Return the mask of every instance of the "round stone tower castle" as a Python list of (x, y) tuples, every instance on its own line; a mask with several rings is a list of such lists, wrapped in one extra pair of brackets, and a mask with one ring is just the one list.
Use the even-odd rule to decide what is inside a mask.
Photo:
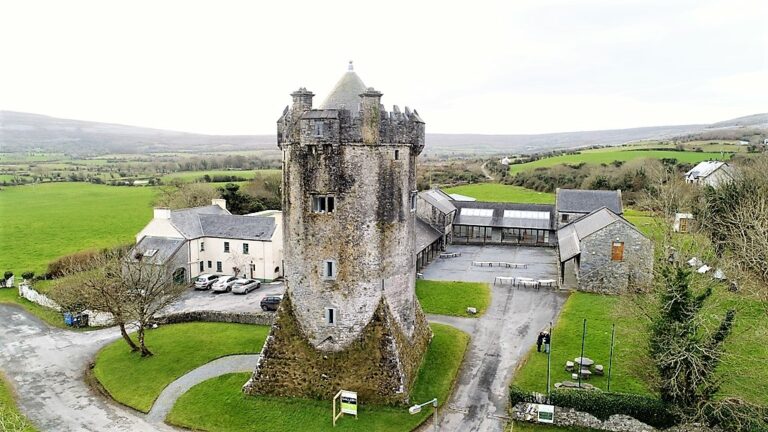
[(381, 93), (364, 85), (351, 66), (318, 109), (313, 108), (313, 94), (303, 88), (291, 94), (293, 102), (278, 120), (278, 144), (283, 152), (283, 216), (286, 295), (256, 371), (246, 386), (247, 392), (297, 396), (330, 397), (341, 388), (356, 391), (367, 402), (407, 403), (408, 395), (431, 334), (415, 295), (415, 262), (416, 158), (424, 146), (424, 123), (415, 110), (394, 108), (388, 113), (381, 104)]

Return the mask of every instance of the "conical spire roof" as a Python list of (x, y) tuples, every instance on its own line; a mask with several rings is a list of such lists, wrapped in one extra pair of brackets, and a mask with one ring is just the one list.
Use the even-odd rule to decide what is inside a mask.
[(353, 115), (358, 112), (361, 99), (359, 95), (365, 92), (367, 88), (363, 82), (355, 72), (351, 60), (347, 71), (336, 84), (320, 106), (321, 109), (340, 109), (344, 108), (349, 110)]

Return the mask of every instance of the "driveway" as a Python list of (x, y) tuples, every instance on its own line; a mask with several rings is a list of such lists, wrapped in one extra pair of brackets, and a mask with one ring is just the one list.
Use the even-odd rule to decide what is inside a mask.
[(217, 293), (209, 290), (201, 291), (190, 289), (182, 295), (181, 299), (165, 309), (167, 313), (198, 311), (216, 311), (241, 313), (246, 312), (261, 312), (260, 302), (263, 297), (270, 295), (283, 294), (285, 288), (282, 282), (264, 283), (259, 289), (244, 295), (238, 295), (230, 293)]
[[(568, 294), (549, 289), (517, 288), (507, 285), (491, 285), (496, 276), (519, 276), (537, 279), (556, 279), (556, 258), (553, 249), (527, 247), (465, 246), (451, 246), (448, 250), (463, 253), (460, 258), (438, 259), (423, 271), (424, 279), (488, 282), (492, 287), (492, 299), (490, 307), (484, 315), (477, 319), (473, 327), (463, 319), (453, 320), (449, 317), (429, 316), (430, 320), (453, 324), (466, 331), (471, 330), (471, 340), (465, 360), (459, 375), (454, 393), (443, 412), (440, 424), (441, 430), (463, 432), (475, 431), (490, 432), (502, 432), (507, 421), (508, 389), (515, 369), (523, 357), (534, 344), (539, 331), (547, 327), (557, 316)], [(471, 266), (472, 260), (481, 261), (504, 261), (529, 264), (527, 269), (483, 268)]]
[(95, 353), (104, 345), (119, 338), (119, 331), (115, 328), (86, 332), (69, 331), (50, 327), (19, 308), (10, 305), (0, 304), (0, 367), (15, 388), (22, 412), (28, 416), (38, 429), (45, 431), (137, 431), (170, 431), (174, 429), (161, 424), (151, 424), (144, 419), (144, 415), (108, 401), (89, 387), (84, 380), (85, 369)]

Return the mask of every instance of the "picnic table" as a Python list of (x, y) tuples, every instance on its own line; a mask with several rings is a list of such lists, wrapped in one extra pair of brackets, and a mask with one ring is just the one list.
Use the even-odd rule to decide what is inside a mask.
[(486, 266), (492, 267), (497, 266), (495, 267), (518, 268), (527, 268), (527, 264), (519, 263), (501, 262), (495, 261), (497, 262), (491, 261), (473, 261), (472, 264), (474, 266), (478, 266), (482, 267), (488, 265)]
[(586, 357), (577, 357), (574, 359), (574, 363), (582, 366), (582, 368), (585, 367), (589, 368), (590, 367), (595, 364), (594, 360), (590, 359)]
[(453, 258), (461, 256), (461, 253), (459, 252), (443, 252), (439, 254), (439, 258)]
[(539, 287), (540, 286), (542, 286), (553, 287), (556, 282), (556, 280), (549, 279), (545, 279), (543, 280), (538, 280)]
[(535, 280), (531, 278), (521, 277), (517, 278), (516, 279), (516, 284), (518, 287), (522, 285), (523, 286), (531, 286), (538, 287), (538, 282)]

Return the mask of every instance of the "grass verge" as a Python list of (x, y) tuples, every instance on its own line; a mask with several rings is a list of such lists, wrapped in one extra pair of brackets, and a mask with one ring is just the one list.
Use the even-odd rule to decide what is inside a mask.
[[(487, 309), (491, 300), (491, 292), (488, 283), (449, 281), (417, 280), (416, 287), (416, 294), (425, 313), (466, 317), (476, 317), (482, 315)], [(477, 315), (472, 315), (466, 312), (468, 307), (477, 307)]]
[(188, 372), (217, 358), (233, 354), (256, 353), (260, 351), (269, 331), (269, 326), (220, 323), (185, 323), (160, 327), (147, 333), (146, 338), (147, 345), (154, 355), (144, 359), (137, 353), (132, 353), (122, 339), (116, 341), (102, 349), (97, 355), (93, 371), (96, 378), (115, 400), (143, 412), (148, 412), (157, 397), (167, 385)]
[(19, 410), (14, 399), (12, 389), (4, 376), (0, 372), (0, 430), (11, 432), (35, 432), (37, 431), (23, 414)]
[[(332, 429), (330, 401), (324, 401), (295, 398), (280, 398), (261, 396), (254, 397), (244, 395), (240, 389), (250, 375), (246, 373), (226, 375), (209, 380), (194, 387), (179, 399), (166, 420), (172, 424), (196, 430), (211, 431), (249, 431), (326, 431)], [(438, 324), (431, 324), (434, 335), (417, 378), (412, 395), (413, 402), (422, 402), (437, 396), (442, 407), (448, 397), (462, 361), (469, 341), (468, 335), (452, 327)], [(339, 419), (335, 431), (353, 431), (402, 432), (412, 430), (432, 414), (429, 408), (416, 415), (410, 415), (404, 407), (369, 406), (360, 400), (358, 420), (348, 417)]]
[(539, 192), (519, 186), (499, 184), (500, 183), (479, 183), (477, 184), (464, 185), (443, 189), (447, 193), (454, 193), (472, 197), (479, 201), (494, 202), (508, 202), (523, 203), (546, 204), (554, 204), (555, 200), (555, 193)]

